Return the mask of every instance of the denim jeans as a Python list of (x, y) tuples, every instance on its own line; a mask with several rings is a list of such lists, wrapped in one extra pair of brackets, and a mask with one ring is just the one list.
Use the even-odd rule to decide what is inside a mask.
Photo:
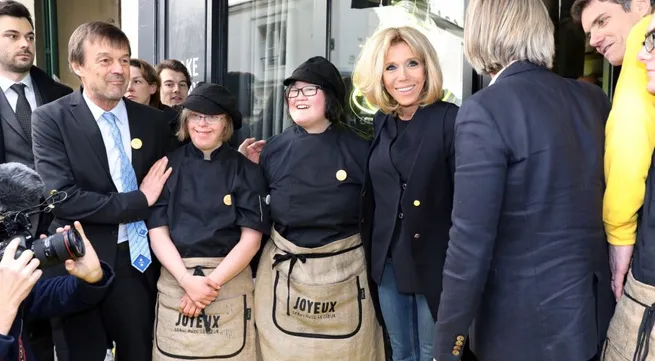
[(397, 291), (394, 268), (391, 262), (387, 260), (378, 289), (381, 310), (390, 340), (392, 351), (392, 361), (433, 361), (432, 351), (434, 327), (435, 325), (426, 300), (424, 296), (419, 294), (402, 294)]

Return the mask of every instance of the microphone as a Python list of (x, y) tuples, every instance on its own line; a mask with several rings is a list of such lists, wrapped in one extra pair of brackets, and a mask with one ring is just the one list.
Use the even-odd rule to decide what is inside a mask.
[(39, 205), (45, 192), (45, 185), (36, 171), (21, 163), (13, 162), (0, 164), (0, 212), (4, 212), (8, 211), (13, 212), (25, 210)]

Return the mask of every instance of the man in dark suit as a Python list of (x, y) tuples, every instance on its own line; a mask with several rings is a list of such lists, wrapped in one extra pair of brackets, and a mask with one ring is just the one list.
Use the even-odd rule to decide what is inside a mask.
[(32, 131), (36, 169), (47, 188), (67, 192), (68, 199), (54, 210), (55, 222), (61, 225), (80, 219), (100, 258), (114, 267), (116, 277), (103, 302), (96, 309), (63, 319), (63, 327), (71, 361), (103, 361), (108, 340), (115, 342), (117, 358), (122, 361), (147, 361), (151, 359), (154, 316), (154, 301), (158, 268), (148, 244), (146, 225), (142, 221), (149, 217), (149, 207), (155, 203), (171, 170), (166, 170), (167, 160), (164, 155), (168, 141), (168, 130), (164, 112), (123, 98), (129, 79), (130, 46), (126, 35), (114, 25), (102, 22), (90, 22), (77, 28), (69, 40), (69, 63), (82, 82), (81, 90), (39, 108), (32, 115)]
[(15, 1), (1, 1), (0, 6), (0, 85), (2, 92), (0, 96), (0, 163), (11, 162), (19, 162), (34, 168), (34, 160), (32, 151), (30, 118), (33, 110), (37, 107), (55, 100), (72, 92), (72, 89), (51, 79), (47, 74), (37, 67), (33, 66), (35, 46), (34, 41), (35, 34), (31, 15), (25, 6)]
[(598, 86), (558, 76), (551, 71), (555, 52), (553, 24), (541, 0), (471, 0), (467, 13), (464, 39), (467, 59), (478, 72), (493, 75), (492, 84), (464, 101), (455, 122), (455, 170), (452, 224), (443, 277), (443, 287), (435, 331), (434, 356), (438, 361), (458, 360), (469, 333), (471, 350), (483, 361), (586, 361), (595, 359), (603, 343), (613, 308), (607, 246), (602, 222), (604, 129), (609, 110), (609, 99)]
[[(37, 107), (55, 100), (72, 92), (72, 89), (51, 79), (45, 72), (34, 66), (35, 38), (33, 22), (30, 12), (24, 5), (15, 1), (0, 1), (0, 163), (17, 162), (24, 164), (34, 169), (34, 161), (31, 138), (31, 111)], [(53, 344), (49, 319), (32, 319), (26, 326), (28, 336), (37, 361), (54, 361)], [(50, 217), (42, 217), (40, 234), (49, 221)]]

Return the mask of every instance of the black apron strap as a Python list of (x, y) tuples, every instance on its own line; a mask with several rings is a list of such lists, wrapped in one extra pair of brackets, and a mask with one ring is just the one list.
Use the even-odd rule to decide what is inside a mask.
[(645, 308), (637, 336), (637, 345), (633, 357), (633, 361), (646, 361), (649, 352), (650, 342), (650, 335), (655, 324), (655, 303), (649, 306), (636, 299), (626, 292), (624, 290), (624, 295), (629, 299)]

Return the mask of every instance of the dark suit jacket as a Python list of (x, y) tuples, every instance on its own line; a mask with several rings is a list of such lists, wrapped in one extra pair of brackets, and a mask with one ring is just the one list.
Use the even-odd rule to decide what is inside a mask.
[[(26, 152), (25, 161), (29, 166), (33, 168), (33, 158), (30, 144), (19, 123), (12, 109), (3, 94), (0, 94), (0, 120), (7, 125), (6, 129), (13, 134), (4, 134), (3, 127), (0, 127), (0, 163), (5, 163), (5, 137), (9, 137), (12, 142), (15, 142), (13, 146), (23, 146)], [(33, 66), (30, 71), (31, 78), (36, 91), (37, 104), (40, 106), (49, 103), (66, 95), (71, 93), (73, 90), (67, 86), (57, 82), (50, 77), (43, 71), (37, 67)]]
[[(48, 191), (54, 189), (66, 192), (68, 199), (54, 209), (55, 224), (64, 225), (80, 220), (100, 259), (113, 266), (117, 248), (118, 224), (148, 219), (149, 209), (145, 195), (139, 191), (118, 193), (111, 177), (105, 147), (100, 130), (79, 89), (72, 94), (36, 109), (32, 117), (33, 140), (36, 170), (43, 180)], [(124, 99), (128, 115), (131, 138), (140, 138), (143, 144), (140, 149), (132, 149), (132, 162), (139, 185), (153, 163), (165, 155), (169, 134), (164, 113), (154, 108)], [(154, 286), (156, 274), (152, 275), (157, 267), (153, 263), (146, 272)]]
[(443, 276), (443, 290), (435, 331), (434, 355), (438, 361), (456, 360), (471, 326), (471, 348), (481, 361), (586, 361), (594, 357), (603, 341), (613, 306), (611, 291), (606, 238), (602, 224), (604, 124), (610, 109), (608, 98), (597, 86), (563, 78), (542, 67), (526, 62), (516, 62), (505, 69), (498, 77), (496, 83), (478, 92), (465, 101), (458, 114), (455, 127), (456, 168), (452, 219), (453, 223)]
[[(414, 267), (419, 276), (422, 290), (427, 299), (434, 318), (436, 317), (441, 289), (441, 274), (446, 253), (451, 212), (453, 187), (452, 178), (454, 166), (453, 130), (455, 117), (458, 109), (456, 105), (439, 101), (416, 111), (412, 122), (419, 120), (424, 127), (424, 134), (418, 147), (409, 179), (400, 204), (404, 214), (404, 225), (410, 238), (411, 253), (415, 263), (404, 265), (408, 267)], [(362, 226), (361, 235), (365, 250), (369, 273), (372, 263), (386, 261), (371, 258), (372, 232), (375, 204), (367, 159), (365, 183), (362, 193)], [(375, 138), (372, 144), (371, 149), (378, 143), (383, 122), (394, 121), (393, 116), (377, 113), (374, 119)], [(377, 301), (377, 292), (374, 288), (371, 292)], [(416, 200), (420, 202), (419, 206), (413, 205)]]

